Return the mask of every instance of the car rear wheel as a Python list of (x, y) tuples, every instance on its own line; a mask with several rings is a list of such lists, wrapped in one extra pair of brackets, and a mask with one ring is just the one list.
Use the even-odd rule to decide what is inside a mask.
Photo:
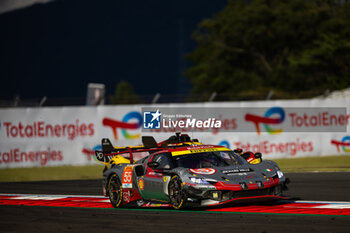
[(176, 175), (174, 176), (173, 176), (169, 182), (168, 190), (169, 194), (169, 198), (174, 209), (182, 209), (184, 206), (186, 198), (183, 190), (183, 186), (180, 178)]
[(108, 189), (109, 197), (110, 201), (114, 208), (117, 208), (122, 206), (122, 186), (120, 181), (117, 175), (115, 174), (111, 176), (108, 183)]

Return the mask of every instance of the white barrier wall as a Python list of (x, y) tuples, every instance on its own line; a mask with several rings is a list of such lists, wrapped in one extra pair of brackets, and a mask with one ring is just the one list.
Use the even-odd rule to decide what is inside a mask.
[[(109, 137), (115, 146), (139, 145), (141, 141), (141, 135), (152, 135), (159, 141), (168, 138), (174, 132), (168, 132), (164, 129), (156, 132), (146, 134), (141, 132), (142, 120), (141, 105), (130, 105), (128, 106), (71, 107), (23, 108), (6, 108), (0, 110), (0, 168), (72, 165), (78, 165), (95, 164), (94, 150), (101, 148), (100, 143), (102, 137)], [(271, 126), (272, 130), (276, 128), (282, 130), (278, 134), (264, 131), (257, 133), (255, 124), (246, 120), (246, 116), (249, 112), (241, 111), (240, 115), (233, 117), (227, 126), (232, 128), (232, 132), (186, 132), (206, 144), (220, 144), (232, 148), (238, 147), (255, 152), (259, 151), (263, 153), (264, 158), (281, 158), (350, 154), (350, 142), (349, 113), (338, 117), (337, 124), (345, 124), (346, 129), (344, 132), (330, 133), (325, 125), (325, 132), (313, 133), (305, 133), (311, 130), (301, 123), (303, 119), (299, 119), (299, 126), (297, 124), (295, 116), (286, 114), (285, 122), (294, 120), (295, 127), (305, 127), (305, 131), (291, 133), (283, 131), (283, 124)], [(199, 107), (244, 108), (264, 107), (268, 108), (277, 106), (282, 109), (292, 107), (299, 108), (322, 107), (350, 107), (350, 100), (335, 101), (327, 100), (300, 100), (298, 101), (271, 101), (239, 102), (186, 104), (156, 105), (162, 107)], [(252, 127), (254, 132), (242, 133), (239, 129), (243, 127)], [(316, 127), (323, 127), (321, 124)]]

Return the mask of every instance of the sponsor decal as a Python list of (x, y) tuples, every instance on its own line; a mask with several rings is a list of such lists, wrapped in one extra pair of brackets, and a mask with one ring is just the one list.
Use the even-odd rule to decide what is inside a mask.
[(216, 170), (212, 168), (200, 168), (196, 169), (190, 169), (189, 168), (190, 172), (197, 174), (204, 175), (211, 175), (216, 173)]
[(203, 149), (187, 150), (183, 150), (171, 152), (173, 156), (178, 156), (187, 154), (196, 153), (210, 152), (221, 151), (230, 151), (230, 149), (222, 147), (218, 148), (211, 148)]
[(350, 136), (345, 136), (340, 140), (342, 141), (332, 140), (331, 139), (331, 144), (335, 145), (337, 148), (337, 150), (339, 153), (341, 148), (343, 152), (350, 152)]
[(104, 156), (103, 152), (99, 151), (101, 152), (96, 153), (96, 158), (102, 161), (104, 157)]
[(190, 153), (197, 153), (210, 152), (217, 151), (219, 150), (215, 148), (211, 148), (209, 149), (200, 149), (190, 150)]
[[(118, 135), (117, 130), (120, 129), (125, 139), (136, 139), (140, 137), (140, 133), (132, 135), (133, 134), (129, 134), (127, 130), (135, 130), (141, 127), (142, 121), (142, 117), (140, 113), (135, 111), (127, 113), (124, 117), (123, 117), (121, 121), (112, 119), (110, 118), (104, 118), (102, 122), (103, 126), (109, 127), (112, 129), (113, 135), (115, 140), (118, 140)], [(136, 122), (128, 122), (132, 120), (135, 121), (136, 119)]]
[(144, 190), (144, 183), (143, 179), (139, 179), (138, 186), (139, 184), (139, 189), (142, 190)]
[[(283, 122), (285, 118), (285, 111), (280, 107), (272, 107), (266, 111), (264, 116), (262, 117), (260, 116), (247, 113), (245, 116), (245, 120), (248, 121), (253, 122), (255, 125), (258, 136), (260, 133), (260, 128), (259, 124), (263, 124), (267, 132), (271, 134), (277, 134), (282, 133), (282, 129), (281, 128), (277, 129), (273, 129), (268, 125), (273, 124), (275, 125)], [(271, 117), (271, 115), (278, 115), (278, 117), (274, 118)]]
[(235, 173), (247, 172), (251, 172), (250, 168), (242, 168), (240, 169), (234, 169), (222, 171), (222, 173), (226, 174)]
[(132, 188), (133, 169), (134, 165), (130, 165), (132, 166), (127, 166), (124, 168), (122, 182), (122, 188)]
[(248, 173), (244, 172), (240, 173), (229, 173), (225, 175), (231, 176), (235, 175), (242, 176), (248, 175)]
[(131, 192), (128, 190), (122, 190), (123, 196), (123, 202), (125, 203), (129, 203), (131, 200)]
[(102, 143), (103, 146), (109, 146), (110, 144), (108, 140), (109, 139), (104, 139)]

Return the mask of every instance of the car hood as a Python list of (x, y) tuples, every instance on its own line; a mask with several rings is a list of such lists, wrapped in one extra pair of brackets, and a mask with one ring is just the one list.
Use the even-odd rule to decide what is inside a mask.
[(232, 166), (220, 167), (215, 167), (207, 169), (207, 174), (205, 174), (205, 170), (197, 169), (187, 169), (189, 176), (193, 175), (193, 176), (204, 179), (208, 180), (225, 181), (231, 183), (247, 182), (251, 181), (253, 182), (260, 181), (264, 181), (268, 178), (275, 176), (279, 167), (275, 163), (271, 163), (267, 161), (264, 161), (258, 164), (248, 164)]

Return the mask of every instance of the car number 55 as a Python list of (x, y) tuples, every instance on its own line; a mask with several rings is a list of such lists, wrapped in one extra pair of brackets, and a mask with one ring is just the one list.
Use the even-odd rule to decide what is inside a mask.
[(132, 180), (133, 172), (133, 168), (132, 166), (128, 166), (124, 168), (122, 180), (122, 187), (125, 188), (132, 188)]

